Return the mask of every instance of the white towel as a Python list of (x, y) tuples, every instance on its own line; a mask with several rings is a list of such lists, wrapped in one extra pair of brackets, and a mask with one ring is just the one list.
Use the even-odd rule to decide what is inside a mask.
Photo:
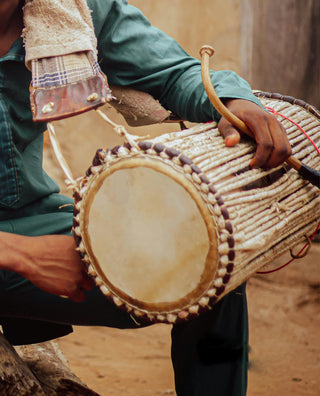
[(26, 64), (30, 69), (30, 64), (31, 60), (55, 56), (59, 56), (77, 52), (90, 51), (97, 57), (97, 41), (94, 32), (90, 9), (88, 7), (86, 0), (27, 0), (24, 9), (24, 25), (23, 36), (26, 53)]

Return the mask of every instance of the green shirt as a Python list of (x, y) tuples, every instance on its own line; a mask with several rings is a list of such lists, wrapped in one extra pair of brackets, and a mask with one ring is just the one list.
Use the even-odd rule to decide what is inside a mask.
[[(189, 121), (202, 122), (220, 118), (208, 100), (202, 84), (199, 61), (191, 57), (171, 38), (151, 25), (141, 12), (123, 0), (88, 0), (89, 7), (93, 10), (92, 15), (98, 42), (98, 56), (101, 68), (107, 76), (110, 85), (130, 86), (149, 93), (159, 100), (163, 106)], [(30, 235), (37, 235), (45, 233), (66, 232), (70, 227), (72, 206), (60, 206), (73, 201), (60, 195), (58, 186), (42, 169), (43, 132), (47, 126), (42, 123), (35, 124), (32, 120), (29, 99), (29, 87), (31, 80), (31, 74), (24, 65), (24, 50), (21, 39), (18, 39), (7, 54), (0, 61), (0, 230)], [(219, 98), (240, 98), (259, 103), (247, 82), (231, 71), (212, 72), (212, 79)]]

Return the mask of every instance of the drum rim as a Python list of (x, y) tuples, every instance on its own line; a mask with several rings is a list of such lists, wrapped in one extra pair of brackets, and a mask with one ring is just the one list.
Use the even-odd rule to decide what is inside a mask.
[[(73, 191), (74, 209), (73, 230), (78, 252), (88, 272), (95, 280), (96, 284), (105, 296), (111, 300), (118, 307), (133, 315), (138, 322), (157, 323), (180, 323), (198, 316), (201, 312), (205, 312), (216, 302), (221, 299), (234, 272), (235, 248), (234, 232), (231, 218), (223, 199), (215, 187), (214, 183), (210, 181), (204, 172), (187, 156), (181, 151), (160, 142), (143, 140), (138, 142), (138, 147), (133, 147), (128, 143), (116, 146), (112, 149), (98, 149), (92, 161), (92, 165), (88, 169), (85, 176), (79, 180)], [(92, 266), (83, 244), (80, 230), (82, 198), (90, 181), (99, 170), (104, 163), (108, 166), (124, 157), (128, 157), (137, 154), (145, 155), (152, 158), (161, 158), (180, 170), (185, 176), (189, 178), (202, 196), (210, 212), (217, 222), (217, 232), (221, 240), (218, 247), (219, 260), (217, 276), (209, 288), (197, 302), (190, 303), (182, 310), (175, 309), (164, 313), (154, 312), (135, 308), (109, 291), (103, 283)], [(191, 128), (196, 134), (216, 127), (216, 123), (212, 122)]]
[[(89, 187), (83, 196), (82, 201), (83, 216), (81, 216), (80, 227), (82, 238), (82, 242), (89, 257), (91, 264), (104, 285), (108, 288), (110, 292), (130, 305), (135, 309), (146, 310), (150, 313), (155, 312), (159, 313), (184, 309), (191, 304), (196, 303), (211, 286), (215, 274), (218, 268), (218, 243), (217, 226), (207, 206), (201, 198), (198, 191), (191, 181), (185, 178), (183, 171), (179, 168), (175, 168), (172, 163), (164, 163), (156, 157), (151, 157), (141, 154), (133, 157), (129, 157), (121, 158), (113, 164), (108, 164), (108, 167), (102, 166), (100, 172), (94, 175), (90, 182)], [(205, 224), (208, 235), (209, 247), (201, 276), (201, 280), (197, 287), (179, 299), (174, 302), (169, 302), (147, 303), (132, 297), (111, 283), (103, 271), (92, 249), (90, 237), (88, 230), (90, 211), (95, 195), (101, 187), (105, 179), (119, 170), (134, 168), (140, 167), (149, 168), (159, 172), (179, 183), (185, 190), (196, 204), (198, 210)]]
[(257, 91), (253, 91), (255, 95), (259, 98), (265, 98), (274, 99), (282, 101), (295, 105), (299, 106), (317, 118), (320, 119), (320, 111), (314, 106), (300, 99), (298, 99), (292, 96), (287, 95), (283, 95), (279, 93), (273, 93), (265, 91), (255, 90)]

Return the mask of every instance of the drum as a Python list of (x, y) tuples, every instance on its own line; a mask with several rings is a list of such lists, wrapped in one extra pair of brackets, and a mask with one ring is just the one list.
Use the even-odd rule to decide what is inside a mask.
[[(177, 132), (163, 135), (148, 141), (140, 141), (135, 145), (125, 144), (112, 149), (98, 150), (92, 164), (75, 189), (74, 235), (81, 257), (104, 294), (141, 321), (172, 323), (187, 320), (206, 310), (268, 263), (313, 233), (320, 219), (320, 202), (319, 189), (302, 179), (296, 171), (284, 165), (272, 170), (250, 169), (248, 165), (255, 153), (255, 144), (247, 139), (233, 147), (227, 148), (214, 123), (207, 123)], [(311, 167), (320, 170), (320, 158), (316, 150), (297, 125), (301, 126), (316, 145), (320, 146), (320, 115), (314, 108), (290, 98), (259, 93), (262, 103), (280, 113), (277, 117), (286, 128), (293, 150), (293, 155)]]

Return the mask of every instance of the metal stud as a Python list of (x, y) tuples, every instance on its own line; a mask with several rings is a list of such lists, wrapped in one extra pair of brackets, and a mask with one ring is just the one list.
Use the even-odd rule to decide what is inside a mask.
[(52, 102), (50, 102), (48, 103), (42, 107), (41, 113), (42, 112), (44, 114), (46, 114), (52, 112), (54, 105), (54, 103)]
[(95, 92), (91, 94), (87, 97), (87, 101), (89, 102), (92, 102), (98, 99), (98, 94)]

